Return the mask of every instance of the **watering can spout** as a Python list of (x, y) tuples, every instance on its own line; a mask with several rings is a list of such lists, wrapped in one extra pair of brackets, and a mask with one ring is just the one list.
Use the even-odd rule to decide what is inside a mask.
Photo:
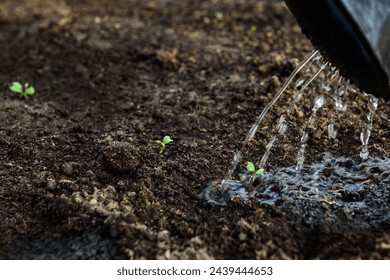
[(295, 17), (303, 32), (323, 55), (327, 59), (334, 65), (339, 68), (342, 75), (349, 79), (367, 93), (390, 100), (390, 85), (389, 81), (390, 73), (390, 0), (384, 0), (290, 0), (284, 0), (288, 7)]

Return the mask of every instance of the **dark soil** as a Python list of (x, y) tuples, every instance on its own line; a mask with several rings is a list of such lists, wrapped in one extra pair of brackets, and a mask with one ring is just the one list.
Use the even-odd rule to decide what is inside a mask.
[[(282, 1), (237, 0), (202, 1), (70, 0), (7, 0), (0, 3), (0, 76), (1, 90), (0, 113), (0, 259), (314, 259), (381, 259), (390, 257), (390, 228), (387, 223), (370, 228), (349, 227), (329, 229), (325, 232), (319, 228), (301, 223), (276, 206), (261, 206), (253, 200), (232, 199), (226, 207), (211, 206), (197, 197), (212, 180), (223, 178), (230, 165), (234, 152), (240, 149), (246, 134), (256, 117), (294, 67), (297, 60), (302, 60), (312, 49)], [(365, 99), (358, 94), (349, 98), (352, 105), (335, 142), (329, 143), (321, 130), (310, 141), (307, 154), (307, 162), (319, 161), (328, 148), (336, 156), (357, 157), (361, 148), (359, 134), (365, 119)], [(301, 110), (294, 117), (296, 125), (271, 156), (267, 170), (294, 165), (300, 136), (301, 119), (311, 110), (303, 100)], [(372, 157), (388, 157), (390, 149), (389, 135), (388, 106), (382, 103), (379, 108), (369, 149)], [(262, 127), (246, 156), (259, 155), (274, 132), (275, 118), (280, 111), (278, 106)], [(36, 87), (38, 93), (25, 99), (10, 92), (8, 85), (14, 81), (28, 82)], [(170, 134), (174, 141), (161, 152), (156, 140)], [(279, 106), (288, 101), (280, 100)]]

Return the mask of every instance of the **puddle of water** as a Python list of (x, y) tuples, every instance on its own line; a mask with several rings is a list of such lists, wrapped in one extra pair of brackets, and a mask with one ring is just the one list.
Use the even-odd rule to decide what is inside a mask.
[(226, 206), (232, 198), (238, 198), (244, 201), (254, 199), (262, 206), (270, 205), (278, 207), (294, 220), (311, 226), (324, 227), (337, 227), (344, 228), (348, 227), (375, 228), (390, 222), (390, 159), (370, 159), (360, 163), (350, 158), (335, 159), (328, 155), (322, 161), (307, 165), (303, 165), (300, 171), (292, 167), (271, 170), (256, 178), (252, 186), (248, 186), (244, 183), (253, 175), (246, 172), (240, 173), (240, 180), (225, 180), (225, 189), (215, 188), (219, 181), (214, 181), (199, 195), (202, 200), (215, 205)]

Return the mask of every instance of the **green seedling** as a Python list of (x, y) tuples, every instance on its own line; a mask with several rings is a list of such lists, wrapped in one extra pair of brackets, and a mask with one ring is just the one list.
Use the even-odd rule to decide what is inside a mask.
[(160, 147), (161, 147), (160, 151), (160, 155), (162, 153), (166, 146), (172, 142), (173, 142), (173, 141), (170, 136), (166, 135), (167, 136), (164, 136), (162, 140), (158, 140), (155, 142), (159, 143)]
[(222, 21), (224, 17), (223, 13), (220, 11), (218, 11), (214, 13), (214, 18), (212, 19), (212, 23), (215, 24)]
[(223, 13), (220, 11), (218, 11), (214, 13), (214, 17), (216, 21), (221, 21), (223, 18)]
[(252, 162), (248, 162), (246, 167), (248, 171), (252, 173), (254, 175), (261, 175), (266, 171), (262, 168), (260, 168), (256, 170), (255, 166)]
[(26, 82), (23, 86), (21, 83), (17, 82), (13, 82), (11, 86), (10, 85), (10, 90), (15, 93), (19, 94), (24, 97), (26, 98), (29, 95), (33, 95), (35, 92), (35, 88), (27, 83)]
[(257, 26), (256, 25), (252, 25), (250, 28), (250, 33), (255, 33), (257, 30)]
[(163, 7), (161, 11), (164, 16), (170, 15), (169, 14), (169, 9), (165, 7), (164, 9)]

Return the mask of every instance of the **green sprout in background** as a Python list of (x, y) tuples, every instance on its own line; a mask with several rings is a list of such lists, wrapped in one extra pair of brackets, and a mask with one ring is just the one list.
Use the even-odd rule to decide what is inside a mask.
[(164, 7), (164, 9), (163, 7), (161, 11), (164, 16), (170, 15), (169, 14), (170, 12), (168, 8)]
[(173, 141), (170, 136), (166, 135), (167, 136), (164, 136), (162, 140), (158, 140), (155, 142), (159, 143), (160, 147), (161, 147), (160, 151), (160, 155), (162, 153), (166, 146), (172, 142), (173, 142)]
[(214, 24), (218, 24), (217, 23), (222, 21), (224, 17), (223, 13), (220, 11), (216, 11), (214, 14), (214, 18), (212, 19), (212, 23)]
[(260, 168), (256, 170), (255, 166), (252, 162), (248, 162), (246, 167), (248, 171), (252, 173), (254, 175), (261, 175), (266, 171), (262, 168)]
[(255, 33), (257, 30), (257, 26), (256, 25), (252, 25), (250, 28), (250, 33)]
[(25, 83), (23, 86), (21, 83), (17, 82), (13, 82), (11, 86), (10, 85), (10, 90), (15, 93), (19, 94), (24, 97), (26, 98), (28, 95), (32, 95), (35, 93), (35, 89), (34, 87), (29, 85), (29, 83)]

